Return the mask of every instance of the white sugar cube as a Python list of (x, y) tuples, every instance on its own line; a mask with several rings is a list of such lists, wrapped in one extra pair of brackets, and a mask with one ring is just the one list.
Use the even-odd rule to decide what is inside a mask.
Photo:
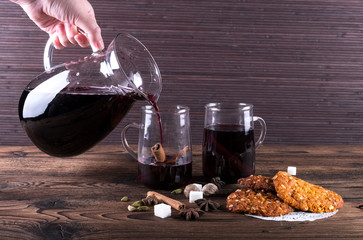
[(154, 215), (160, 218), (164, 218), (172, 216), (171, 215), (171, 206), (163, 203), (155, 205), (154, 206)]
[(287, 174), (288, 173), (291, 175), (296, 175), (296, 167), (290, 166), (288, 166), (287, 170)]
[(197, 188), (198, 186), (199, 191), (202, 191), (202, 186), (203, 188), (202, 184), (194, 183), (192, 184), (195, 185)]
[(190, 203), (194, 203), (195, 200), (202, 199), (203, 197), (203, 192), (199, 191), (190, 191), (189, 196), (189, 201)]

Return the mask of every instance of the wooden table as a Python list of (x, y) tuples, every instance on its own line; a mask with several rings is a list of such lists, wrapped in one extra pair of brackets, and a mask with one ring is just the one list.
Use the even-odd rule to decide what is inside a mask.
[[(363, 209), (358, 207), (363, 204), (363, 146), (300, 146), (266, 145), (257, 150), (256, 174), (272, 176), (279, 170), (286, 170), (287, 166), (296, 166), (298, 177), (313, 183), (321, 185), (342, 195), (345, 201), (343, 208), (333, 217), (311, 222), (281, 222), (260, 220), (243, 215), (220, 210), (205, 214), (197, 221), (183, 221), (174, 210), (171, 218), (161, 219), (153, 216), (153, 211), (141, 212), (129, 212), (126, 207), (134, 201), (142, 199), (149, 189), (137, 183), (136, 177), (137, 163), (122, 150), (121, 146), (98, 146), (86, 153), (77, 157), (60, 159), (48, 156), (34, 147), (24, 147), (4, 146), (0, 147), (0, 239), (157, 239), (184, 239), (188, 238), (201, 239), (363, 239)], [(193, 174), (195, 183), (201, 180), (201, 146), (193, 146)], [(182, 195), (173, 195), (167, 191), (159, 192), (185, 202), (188, 200)], [(212, 199), (224, 205), (226, 197), (215, 197)], [(122, 196), (128, 196), (131, 202), (120, 202)]]

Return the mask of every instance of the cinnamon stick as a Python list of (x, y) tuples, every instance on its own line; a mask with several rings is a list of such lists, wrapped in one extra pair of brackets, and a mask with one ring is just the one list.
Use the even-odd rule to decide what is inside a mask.
[(177, 153), (176, 157), (176, 161), (177, 161), (182, 157), (189, 151), (190, 151), (190, 147), (189, 146), (185, 146), (184, 148)]
[(156, 161), (159, 162), (165, 162), (166, 158), (166, 155), (164, 150), (161, 144), (162, 143), (156, 143), (152, 148), (151, 146), (151, 150), (154, 156)]
[(167, 163), (174, 163), (176, 162), (186, 154), (190, 149), (190, 147), (189, 146), (185, 146), (183, 149), (179, 150), (177, 154), (174, 157), (167, 161)]
[(177, 210), (180, 210), (185, 208), (185, 205), (181, 202), (174, 199), (168, 197), (159, 193), (153, 191), (149, 191), (148, 193), (147, 191), (147, 196), (153, 196), (157, 199), (164, 202), (165, 203), (169, 205), (173, 208)]

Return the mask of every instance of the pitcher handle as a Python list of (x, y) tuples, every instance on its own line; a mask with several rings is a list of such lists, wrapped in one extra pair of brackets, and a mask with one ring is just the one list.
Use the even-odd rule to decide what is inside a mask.
[(138, 160), (137, 155), (131, 148), (128, 143), (127, 139), (126, 138), (126, 134), (130, 127), (131, 128), (135, 128), (140, 129), (141, 127), (141, 125), (136, 123), (133, 123), (126, 125), (123, 129), (121, 133), (121, 140), (123, 145), (126, 150), (134, 159)]
[(45, 46), (43, 57), (43, 62), (45, 71), (49, 71), (52, 67), (52, 62), (53, 52), (55, 48), (53, 42), (51, 38), (49, 38)]
[(257, 121), (259, 122), (261, 126), (261, 130), (260, 135), (256, 143), (255, 148), (256, 149), (258, 149), (262, 144), (265, 138), (266, 134), (266, 129), (267, 127), (265, 121), (260, 117), (254, 116), (253, 119), (253, 121)]
[[(51, 38), (49, 38), (45, 46), (43, 57), (43, 63), (45, 71), (47, 71), (51, 70), (52, 66), (52, 64), (53, 52), (55, 48), (53, 43), (53, 39)], [(101, 52), (103, 52), (96, 49), (92, 46), (91, 46), (92, 48), (93, 54), (97, 54)], [(77, 31), (87, 37), (87, 35), (82, 29), (78, 28), (77, 27)]]

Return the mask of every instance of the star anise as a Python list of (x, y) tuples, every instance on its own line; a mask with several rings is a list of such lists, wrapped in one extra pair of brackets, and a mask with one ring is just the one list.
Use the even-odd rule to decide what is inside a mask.
[(219, 188), (217, 189), (220, 189), (224, 187), (226, 183), (219, 178), (221, 177), (214, 177), (216, 178), (212, 178), (211, 181), (213, 183)]
[(205, 213), (200, 209), (198, 208), (187, 208), (189, 209), (184, 209), (180, 210), (179, 215), (184, 218), (188, 221), (192, 220), (196, 220)]
[(161, 203), (163, 203), (163, 201), (157, 199), (155, 196), (151, 195), (152, 196), (147, 196), (147, 197), (141, 200), (146, 206), (151, 206)]
[(220, 204), (211, 200), (208, 200), (204, 198), (203, 199), (199, 199), (194, 202), (200, 207), (200, 209), (206, 212), (216, 210), (219, 208), (220, 208)]

